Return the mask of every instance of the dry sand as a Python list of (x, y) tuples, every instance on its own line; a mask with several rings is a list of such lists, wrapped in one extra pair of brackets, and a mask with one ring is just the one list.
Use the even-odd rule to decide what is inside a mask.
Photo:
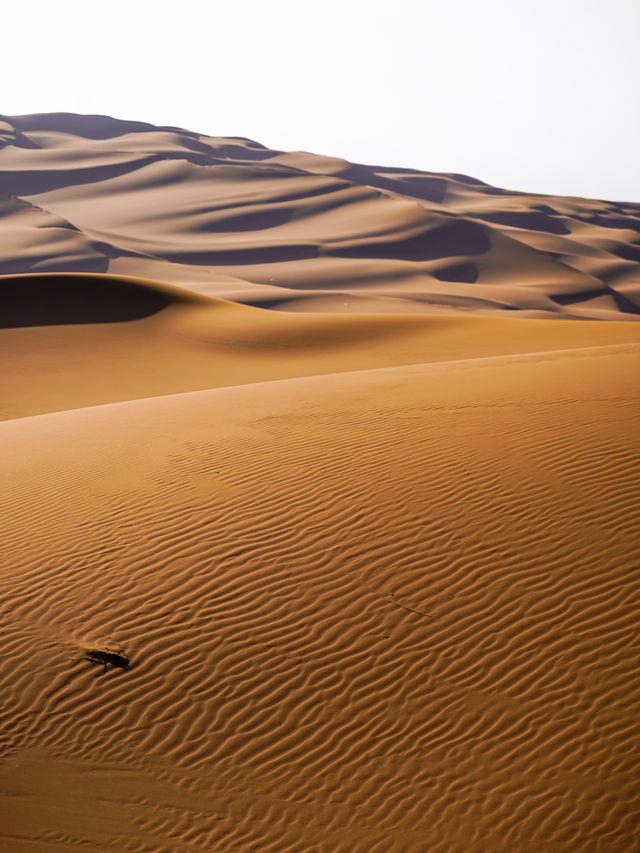
[(274, 152), (252, 143), (96, 117), (30, 116), (1, 121), (0, 179), (6, 188), (0, 242), (0, 458), (3, 535), (0, 539), (0, 851), (46, 851), (406, 851), (587, 852), (640, 850), (639, 762), (640, 442), (639, 206), (511, 193), (463, 177), (358, 166), (314, 155)]

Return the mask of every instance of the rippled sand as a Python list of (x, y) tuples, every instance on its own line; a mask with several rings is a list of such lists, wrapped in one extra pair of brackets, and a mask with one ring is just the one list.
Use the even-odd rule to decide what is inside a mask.
[[(0, 282), (0, 513), (0, 851), (236, 851), (461, 851), (607, 851), (637, 851), (638, 833), (640, 520), (640, 330), (633, 308), (640, 285), (634, 261), (614, 254), (598, 228), (622, 236), (623, 228), (575, 217), (622, 217), (603, 202), (563, 200), (575, 212), (571, 235), (558, 232), (565, 212), (498, 225), (488, 218), (523, 196), (491, 193), (460, 178), (361, 168), (311, 155), (282, 155), (241, 140), (205, 140), (196, 134), (54, 117), (10, 119), (14, 139), (0, 153), (0, 168), (14, 173), (6, 203), (12, 232)], [(601, 294), (586, 297), (586, 279), (597, 274)], [(316, 256), (302, 257), (303, 241), (323, 247)], [(221, 163), (202, 163), (211, 145)]]

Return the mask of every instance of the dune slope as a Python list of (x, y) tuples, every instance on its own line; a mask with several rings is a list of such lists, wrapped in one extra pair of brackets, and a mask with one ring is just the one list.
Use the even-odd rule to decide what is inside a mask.
[(640, 435), (637, 427), (640, 391), (640, 205), (509, 192), (462, 175), (366, 166), (312, 154), (272, 151), (254, 142), (95, 116), (54, 114), (0, 118), (0, 624), (0, 853), (52, 851), (402, 853), (632, 853), (640, 849), (638, 784)]
[(640, 340), (640, 326), (623, 322), (585, 323), (447, 315), (288, 313), (264, 311), (151, 280), (118, 276), (59, 273), (0, 277), (0, 341), (3, 369), (0, 375), (0, 420), (164, 394), (293, 377), (509, 353), (603, 345)]
[(278, 152), (245, 139), (215, 138), (184, 130), (95, 116), (53, 115), (0, 117), (0, 274), (67, 271), (134, 275), (185, 285), (234, 301), (295, 310), (428, 312), (441, 311), (499, 313), (513, 310), (530, 317), (555, 316), (637, 319), (640, 308), (640, 205), (631, 203), (545, 196), (498, 189), (466, 176), (364, 166), (313, 154)]
[[(631, 344), (559, 353), (512, 356), (288, 380), (103, 406), (6, 422), (0, 428), (4, 448), (2, 514), (9, 523), (2, 544), (2, 729), (6, 743), (0, 783), (10, 808), (1, 835), (12, 850), (90, 848), (128, 850), (631, 851), (637, 847), (638, 649), (636, 642), (640, 458), (636, 424), (640, 346)], [(106, 654), (121, 656), (103, 668)]]

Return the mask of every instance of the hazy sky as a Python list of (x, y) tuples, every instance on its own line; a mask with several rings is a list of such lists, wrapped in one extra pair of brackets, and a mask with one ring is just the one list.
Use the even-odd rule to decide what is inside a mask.
[(384, 0), (318, 0), (228, 0), (224, 2), (113, 0), (103, 3), (73, 0), (34, 0), (3, 4), (3, 81), (0, 111), (9, 114), (58, 111), (108, 114), (116, 117), (181, 126), (211, 135), (248, 136), (270, 147), (335, 155), (360, 162), (466, 173), (507, 188), (640, 202), (640, 0)]

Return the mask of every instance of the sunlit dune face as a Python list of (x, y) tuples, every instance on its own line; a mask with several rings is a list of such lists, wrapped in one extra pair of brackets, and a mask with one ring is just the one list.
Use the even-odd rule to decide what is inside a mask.
[(0, 817), (1, 850), (256, 851), (511, 853), (636, 850), (638, 846), (638, 594), (640, 503), (640, 324), (640, 212), (637, 205), (508, 192), (468, 176), (356, 165), (331, 157), (273, 151), (257, 143), (99, 117), (53, 115), (11, 118), (2, 123), (0, 222), (0, 514), (0, 784), (6, 803)]

